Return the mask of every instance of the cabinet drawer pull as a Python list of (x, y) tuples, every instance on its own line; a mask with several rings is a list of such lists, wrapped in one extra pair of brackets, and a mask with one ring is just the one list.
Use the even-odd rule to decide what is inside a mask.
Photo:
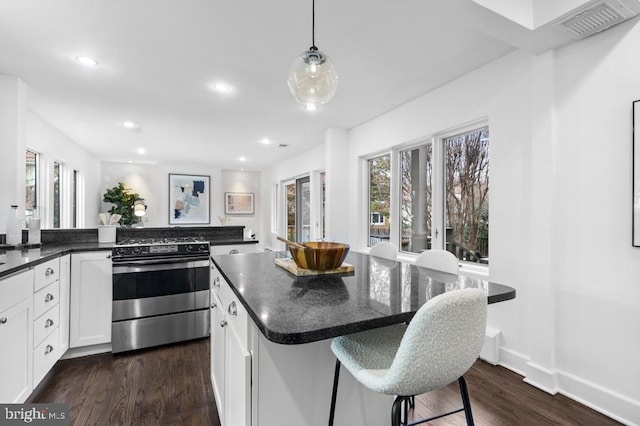
[(237, 307), (235, 301), (232, 301), (228, 308), (228, 313), (231, 315), (236, 316), (237, 314)]
[(45, 276), (47, 276), (47, 277), (51, 275), (54, 275), (55, 273), (55, 271), (51, 268), (47, 268), (45, 272)]
[(222, 320), (220, 323), (221, 328), (222, 327), (225, 327), (227, 325), (227, 321), (226, 320)]
[(54, 296), (50, 293), (48, 293), (45, 297), (45, 302), (49, 302), (53, 300), (54, 300)]
[(45, 349), (45, 350), (44, 354), (46, 355), (50, 353), (54, 350), (53, 346), (49, 345), (47, 345)]
[(220, 278), (221, 277), (217, 276), (216, 277), (214, 280), (213, 285), (217, 287), (221, 286), (220, 285)]
[(45, 323), (45, 328), (48, 328), (54, 325), (54, 321), (50, 319), (46, 319), (48, 320)]
[(6, 317), (2, 317), (1, 319), (0, 317), (0, 324), (4, 324), (7, 323), (7, 319)]

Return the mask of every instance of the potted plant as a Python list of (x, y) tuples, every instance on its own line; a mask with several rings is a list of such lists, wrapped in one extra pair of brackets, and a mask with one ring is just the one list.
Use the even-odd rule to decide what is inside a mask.
[(114, 205), (107, 212), (111, 214), (118, 214), (122, 216), (119, 223), (123, 226), (130, 226), (137, 222), (138, 218), (134, 214), (134, 203), (139, 200), (145, 201), (140, 197), (138, 193), (133, 193), (120, 182), (117, 186), (107, 190), (103, 196), (103, 201)]

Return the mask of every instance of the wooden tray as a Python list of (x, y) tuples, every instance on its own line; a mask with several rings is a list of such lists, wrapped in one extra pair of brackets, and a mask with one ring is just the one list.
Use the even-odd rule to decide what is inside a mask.
[(299, 268), (293, 260), (289, 258), (276, 258), (275, 261), (276, 265), (281, 267), (291, 273), (297, 276), (305, 276), (322, 275), (344, 273), (354, 272), (354, 266), (347, 263), (343, 263), (339, 268), (330, 270), (315, 270), (305, 269)]

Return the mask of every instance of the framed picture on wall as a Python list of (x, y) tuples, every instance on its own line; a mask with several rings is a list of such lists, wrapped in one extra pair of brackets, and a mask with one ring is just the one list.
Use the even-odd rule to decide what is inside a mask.
[(169, 225), (210, 224), (210, 176), (198, 175), (174, 174), (169, 174)]
[(254, 193), (245, 193), (225, 192), (225, 215), (254, 215)]

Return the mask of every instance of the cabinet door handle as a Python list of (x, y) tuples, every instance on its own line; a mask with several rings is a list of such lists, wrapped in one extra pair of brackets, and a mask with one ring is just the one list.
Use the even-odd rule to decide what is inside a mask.
[(48, 320), (45, 323), (45, 328), (48, 328), (54, 325), (54, 321), (50, 319), (46, 319)]
[(51, 268), (47, 268), (45, 272), (45, 276), (47, 276), (47, 277), (51, 275), (54, 275), (55, 273), (55, 271)]
[(106, 256), (107, 259), (111, 259), (112, 257), (112, 255), (110, 254)]
[(220, 285), (220, 278), (221, 277), (217, 276), (216, 277), (214, 280), (213, 285), (217, 287), (221, 286)]
[(53, 300), (54, 300), (54, 296), (50, 293), (48, 293), (45, 297), (45, 302), (49, 302)]
[(211, 308), (214, 309), (218, 308), (217, 307), (217, 304), (213, 303), (212, 305), (211, 303)]
[(222, 327), (225, 327), (227, 325), (227, 321), (226, 320), (222, 320), (220, 323), (221, 328)]
[(8, 322), (6, 321), (8, 321), (6, 317), (2, 317), (1, 319), (0, 317), (0, 324), (4, 324)]
[(53, 346), (49, 345), (47, 345), (45, 349), (45, 350), (44, 354), (46, 355), (50, 353), (54, 350)]
[(231, 315), (236, 316), (237, 314), (237, 307), (235, 301), (232, 301), (228, 308), (228, 313)]

